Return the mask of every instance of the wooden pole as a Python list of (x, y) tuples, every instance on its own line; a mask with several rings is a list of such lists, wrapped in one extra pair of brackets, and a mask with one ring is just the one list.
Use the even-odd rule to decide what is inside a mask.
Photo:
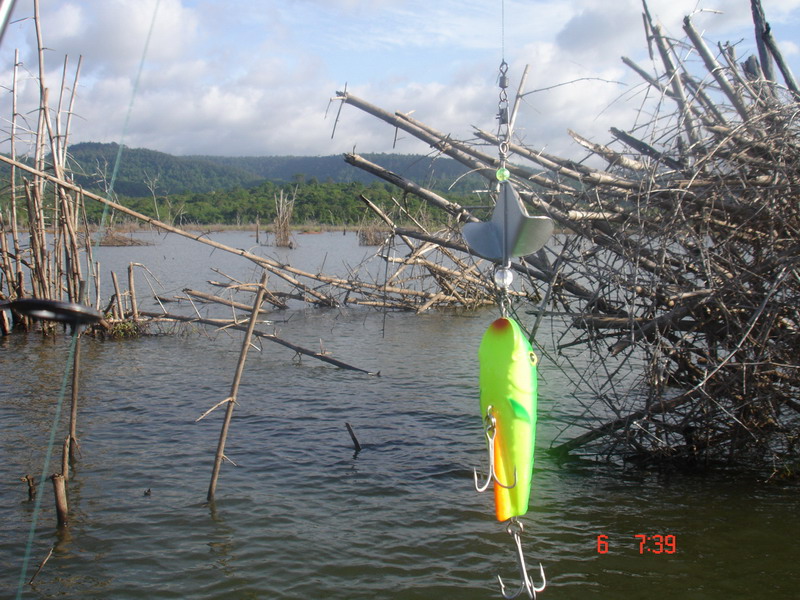
[(36, 496), (37, 490), (36, 485), (36, 481), (33, 476), (29, 475), (25, 475), (23, 478), (22, 476), (20, 480), (26, 482), (27, 486), (28, 494), (28, 501), (34, 501)]
[(211, 503), (214, 499), (219, 474), (224, 456), (224, 451), (231, 419), (238, 392), (239, 387), (252, 337), (253, 331), (258, 318), (260, 306), (263, 300), (267, 277), (267, 273), (263, 272), (259, 289), (253, 307), (247, 331), (244, 337), (239, 359), (232, 384), (225, 416), (220, 434), (212, 475), (206, 500)]
[[(19, 239), (17, 208), (17, 201), (16, 168), (12, 165), (10, 172), (10, 213), (12, 237), (14, 250), (16, 271), (20, 276), (22, 273), (22, 254)], [(12, 109), (10, 141), (11, 159), (16, 160), (16, 146), (15, 142), (16, 138), (17, 118), (17, 79), (19, 67), (21, 64), (19, 57), (19, 51), (15, 49), (15, 60), (13, 74), (12, 97)], [(22, 297), (24, 293), (21, 283), (16, 290), (17, 297)]]
[(771, 56), (765, 41), (766, 35), (769, 35), (769, 28), (760, 0), (751, 0), (751, 9), (755, 31), (755, 36), (759, 57), (761, 70), (765, 79), (773, 84), (776, 80)]
[(58, 527), (64, 527), (68, 525), (68, 506), (65, 481), (65, 477), (61, 474), (53, 474), (50, 478), (53, 483), (55, 498)]
[[(5, 311), (0, 310), (0, 335), (5, 336), (11, 334), (11, 323), (8, 318)], [(5, 235), (3, 231), (1, 235)]]
[(66, 436), (63, 443), (62, 450), (62, 455), (61, 474), (64, 478), (66, 482), (69, 478), (69, 466), (70, 444), (70, 437)]
[(783, 76), (787, 87), (794, 95), (796, 100), (800, 94), (800, 89), (788, 63), (786, 63), (780, 50), (768, 27), (763, 37), (768, 48), (775, 60), (777, 65)]
[(122, 296), (117, 277), (115, 272), (113, 270), (111, 273), (113, 285), (115, 292), (116, 301), (114, 307), (115, 317), (121, 321), (124, 317), (124, 308)]
[[(250, 305), (248, 304), (232, 301), (222, 297), (187, 288), (181, 290), (188, 295), (195, 297), (208, 302), (218, 303), (235, 308), (250, 311)], [(276, 297), (265, 289), (265, 300), (274, 306), (280, 309), (284, 309), (288, 308), (287, 304)], [(261, 309), (262, 314), (269, 311)]]
[(348, 432), (354, 445), (354, 449), (357, 454), (362, 450), (362, 448), (349, 422), (346, 422), (345, 424)]
[(726, 95), (745, 124), (750, 120), (750, 113), (740, 97), (736, 93), (725, 76), (726, 71), (724, 69), (713, 56), (701, 36), (693, 26), (689, 17), (684, 17), (684, 30), (687, 34), (703, 60), (708, 71), (714, 78), (722, 91)]
[(408, 192), (413, 194), (453, 216), (461, 222), (469, 222), (478, 221), (468, 211), (456, 203), (450, 201), (439, 195), (424, 188), (416, 183), (373, 163), (358, 155), (349, 153), (344, 155), (346, 162), (356, 167), (381, 178)]
[(135, 292), (134, 277), (133, 271), (134, 263), (130, 263), (128, 267), (128, 275), (129, 289), (131, 308), (132, 314), (132, 318), (135, 323), (139, 318)]

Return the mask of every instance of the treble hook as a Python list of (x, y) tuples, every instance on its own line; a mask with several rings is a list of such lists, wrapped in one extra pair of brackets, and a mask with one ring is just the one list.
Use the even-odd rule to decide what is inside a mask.
[(505, 599), (509, 600), (518, 597), (524, 590), (532, 600), (536, 600), (536, 593), (544, 590), (546, 586), (546, 580), (543, 565), (539, 564), (542, 582), (541, 587), (536, 587), (531, 580), (528, 574), (521, 543), (521, 539), (520, 535), (523, 529), (523, 525), (515, 518), (510, 519), (506, 530), (513, 538), (515, 543), (517, 555), (517, 559), (521, 580), (521, 584), (518, 590), (512, 594), (506, 593), (506, 589), (501, 577), (497, 574), (497, 578), (501, 588), (501, 594)]
[(484, 432), (488, 443), (489, 461), (489, 474), (485, 483), (481, 485), (478, 480), (477, 468), (473, 470), (475, 487), (478, 492), (485, 492), (493, 482), (506, 489), (514, 488), (517, 482), (516, 467), (514, 471), (514, 481), (509, 485), (504, 485), (499, 479), (495, 471), (495, 461), (494, 442), (496, 434), (496, 419), (493, 413), (493, 407), (488, 405), (484, 422)]

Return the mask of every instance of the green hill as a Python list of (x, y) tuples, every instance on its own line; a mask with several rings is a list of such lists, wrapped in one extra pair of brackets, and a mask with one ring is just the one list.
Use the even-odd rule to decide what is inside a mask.
[[(394, 186), (346, 163), (342, 155), (310, 157), (294, 156), (241, 157), (202, 156), (176, 156), (151, 150), (122, 147), (120, 165), (114, 183), (115, 194), (126, 206), (150, 216), (172, 222), (206, 224), (216, 223), (235, 224), (251, 223), (258, 219), (268, 223), (275, 217), (275, 198), (282, 193), (295, 198), (293, 222), (344, 225), (356, 224), (364, 217), (365, 209), (359, 197), (362, 193), (389, 212), (396, 209), (393, 198), (398, 199), (411, 214), (426, 210), (419, 199), (402, 194)], [(484, 188), (486, 184), (480, 176), (468, 173), (464, 166), (449, 158), (433, 158), (419, 155), (365, 154), (365, 158), (461, 203), (473, 198), (472, 190)], [(68, 166), (76, 182), (87, 190), (106, 193), (121, 146), (111, 143), (81, 143), (71, 146)], [(86, 208), (89, 221), (98, 221), (102, 213), (102, 205), (90, 202)]]
[[(163, 195), (196, 192), (209, 192), (253, 185), (264, 180), (250, 172), (231, 166), (220, 165), (200, 158), (186, 158), (146, 149), (134, 149), (123, 147), (114, 189), (118, 195), (129, 197), (147, 197), (152, 195), (151, 186), (156, 194)], [(87, 189), (99, 189), (105, 191), (110, 183), (113, 169), (120, 147), (115, 143), (89, 143), (76, 144), (70, 147), (68, 166), (72, 171), (77, 183)]]
[[(185, 158), (200, 160), (245, 171), (260, 178), (277, 182), (293, 182), (314, 179), (320, 182), (335, 183), (344, 183), (357, 182), (369, 184), (379, 179), (346, 163), (342, 155), (310, 156), (227, 157), (213, 156), (194, 156)], [(433, 158), (422, 155), (384, 154), (367, 153), (363, 155), (366, 159), (431, 189), (443, 190), (456, 183), (468, 171), (463, 165), (449, 158)], [(481, 184), (481, 178), (474, 176), (473, 178), (467, 177), (465, 183), (467, 187)]]
[[(281, 183), (319, 182), (324, 183), (374, 183), (377, 178), (346, 163), (341, 155), (308, 157), (304, 156), (227, 157), (219, 156), (176, 156), (147, 149), (123, 147), (114, 189), (118, 195), (132, 198), (192, 193), (207, 193), (238, 188), (250, 188), (266, 181)], [(463, 192), (484, 185), (478, 176), (463, 177), (467, 169), (452, 159), (427, 157), (418, 155), (380, 154), (364, 154), (366, 158), (431, 189), (445, 190), (456, 182), (455, 190)], [(110, 182), (114, 165), (120, 149), (119, 144), (87, 142), (71, 145), (68, 166), (73, 171), (76, 182), (88, 190), (106, 190)]]

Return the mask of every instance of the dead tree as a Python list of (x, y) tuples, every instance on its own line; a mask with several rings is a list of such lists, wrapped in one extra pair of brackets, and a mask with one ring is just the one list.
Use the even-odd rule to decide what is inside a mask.
[(276, 215), (274, 222), (274, 227), (275, 245), (279, 247), (293, 247), (293, 243), (291, 233), (291, 223), (297, 189), (296, 187), (291, 197), (285, 195), (282, 189), (279, 195), (275, 195)]
[[(800, 321), (797, 308), (800, 302), (800, 145), (796, 85), (769, 34), (758, 0), (752, 0), (761, 47), (781, 66), (783, 85), (753, 67), (756, 57), (740, 65), (730, 46), (720, 44), (714, 51), (687, 17), (684, 22), (685, 40), (667, 38), (645, 8), (645, 20), (663, 68), (652, 73), (623, 58), (662, 101), (651, 122), (632, 131), (612, 128), (612, 141), (598, 144), (570, 131), (579, 146), (607, 164), (605, 170), (512, 144), (512, 178), (532, 213), (550, 215), (564, 232), (543, 252), (524, 258), (514, 267), (533, 282), (546, 285), (550, 306), (569, 316), (570, 324), (554, 349), (566, 360), (583, 361), (575, 396), (583, 407), (579, 425), (568, 423), (553, 450), (591, 452), (644, 463), (705, 464), (722, 461), (770, 467), (775, 474), (796, 468), (800, 435), (800, 366)], [(434, 148), (491, 178), (497, 159), (469, 143), (459, 141), (399, 112), (392, 114), (342, 91), (337, 98), (425, 141)], [(457, 224), (475, 218), (447, 200), (417, 195), (452, 216)], [(414, 194), (418, 191), (371, 165), (366, 169)], [(452, 249), (460, 245), (456, 227), (440, 241)], [(495, 144), (494, 135), (477, 129), (477, 138)], [(349, 154), (346, 162), (365, 168)], [(408, 237), (410, 232), (396, 228), (394, 233)]]

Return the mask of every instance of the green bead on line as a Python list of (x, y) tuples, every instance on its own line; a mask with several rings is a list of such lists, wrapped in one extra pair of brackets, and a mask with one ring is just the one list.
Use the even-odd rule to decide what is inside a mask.
[(510, 177), (510, 172), (507, 168), (503, 167), (496, 171), (496, 177), (498, 181), (502, 182), (507, 181)]

